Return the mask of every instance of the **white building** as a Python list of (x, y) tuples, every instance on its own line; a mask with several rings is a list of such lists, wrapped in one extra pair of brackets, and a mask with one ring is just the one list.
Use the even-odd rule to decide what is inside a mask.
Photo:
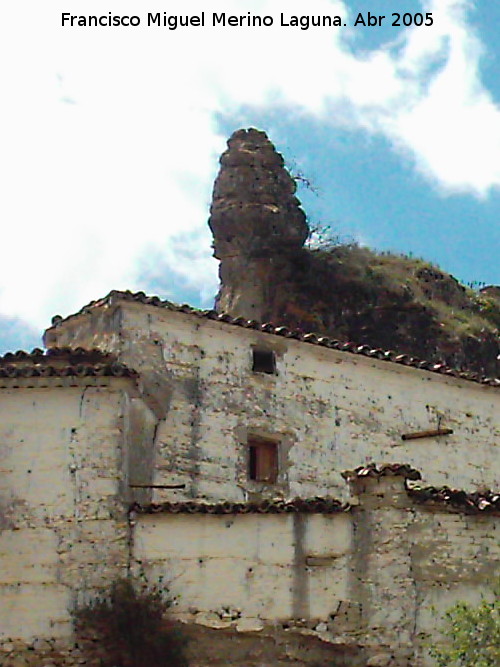
[[(500, 489), (500, 383), (390, 353), (192, 309), (129, 293), (113, 292), (50, 328), (44, 335), (48, 353), (5, 355), (0, 361), (0, 640), (8, 660), (29, 660), (23, 664), (41, 665), (43, 656), (60, 665), (76, 664), (79, 654), (72, 650), (72, 610), (83, 600), (105, 588), (113, 578), (140, 571), (153, 583), (163, 579), (177, 603), (172, 612), (197, 636), (193, 665), (227, 665), (230, 646), (234, 665), (281, 665), (331, 665), (409, 665), (430, 664), (422, 647), (437, 624), (430, 607), (442, 610), (458, 599), (476, 600), (498, 573), (500, 497), (487, 489)], [(63, 658), (54, 648), (67, 647)]]

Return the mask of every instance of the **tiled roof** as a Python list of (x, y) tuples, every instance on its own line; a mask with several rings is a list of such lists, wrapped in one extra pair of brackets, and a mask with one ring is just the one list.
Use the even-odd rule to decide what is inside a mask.
[(342, 476), (348, 481), (366, 478), (377, 478), (389, 476), (399, 476), (405, 478), (405, 486), (408, 496), (420, 504), (437, 504), (452, 509), (456, 509), (466, 513), (476, 514), (481, 513), (500, 513), (500, 494), (489, 490), (482, 492), (467, 492), (463, 490), (451, 489), (446, 486), (439, 487), (431, 486), (410, 485), (406, 484), (407, 480), (414, 482), (422, 479), (420, 471), (407, 464), (385, 464), (378, 467), (372, 463), (365, 466), (361, 466), (353, 470), (343, 471)]
[(173, 502), (166, 502), (159, 504), (152, 504), (144, 505), (134, 504), (130, 510), (140, 513), (147, 514), (163, 513), (178, 514), (182, 513), (193, 514), (246, 514), (261, 513), (266, 514), (303, 513), (329, 514), (347, 511), (349, 506), (336, 499), (321, 497), (303, 499), (297, 498), (287, 501), (279, 499), (245, 503), (237, 502), (202, 503), (193, 501)]
[(80, 347), (75, 349), (69, 348), (52, 348), (46, 351), (36, 348), (32, 352), (20, 351), (7, 353), (0, 357), (0, 378), (60, 377), (71, 376), (81, 377), (94, 376), (135, 377), (137, 373), (118, 361), (114, 355), (104, 353), (97, 349), (86, 350)]
[(219, 314), (213, 310), (199, 310), (187, 305), (179, 305), (155, 296), (148, 296), (142, 292), (133, 293), (128, 291), (119, 291), (113, 290), (104, 298), (90, 302), (79, 311), (63, 319), (59, 317), (53, 318), (53, 326), (56, 327), (61, 323), (82, 314), (90, 313), (93, 308), (112, 303), (116, 300), (129, 301), (160, 307), (173, 311), (226, 323), (271, 334), (341, 351), (399, 364), (496, 387), (500, 387), (500, 378), (490, 378), (481, 376), (476, 372), (458, 370), (441, 363), (436, 363), (419, 359), (406, 354), (401, 354), (391, 350), (385, 350), (367, 345), (361, 345), (351, 342), (344, 342), (314, 333), (308, 333), (298, 329), (294, 329), (269, 323), (260, 323), (254, 320), (247, 320), (242, 317), (234, 317), (228, 314)]
[(393, 464), (384, 464), (377, 468), (376, 464), (371, 463), (365, 466), (360, 466), (353, 470), (347, 470), (342, 473), (342, 477), (348, 481), (366, 477), (370, 477), (399, 476), (412, 481), (420, 480), (422, 478), (420, 471), (407, 464), (401, 464), (397, 463)]
[(431, 486), (422, 488), (416, 487), (407, 488), (407, 492), (410, 497), (419, 503), (423, 504), (428, 503), (437, 503), (469, 513), (500, 513), (500, 494), (489, 491), (468, 493), (462, 490), (451, 489), (446, 486), (438, 487)]

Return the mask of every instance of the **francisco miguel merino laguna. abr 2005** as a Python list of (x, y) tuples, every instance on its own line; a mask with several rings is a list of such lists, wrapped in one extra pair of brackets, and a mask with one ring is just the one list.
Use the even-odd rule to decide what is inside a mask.
[[(270, 15), (260, 15), (249, 13), (241, 15), (233, 15), (222, 12), (212, 12), (208, 21), (205, 12), (195, 15), (170, 15), (164, 12), (148, 13), (145, 22), (147, 26), (164, 27), (174, 31), (179, 27), (204, 27), (208, 25), (214, 27), (270, 27), (276, 25), (283, 27), (295, 27), (305, 31), (312, 27), (332, 27), (344, 25), (340, 16), (318, 15), (286, 15), (280, 12), (279, 23)], [(61, 15), (62, 27), (111, 27), (115, 26), (126, 27), (137, 27), (141, 25), (141, 18), (136, 15), (119, 15), (110, 13), (101, 15), (74, 15), (65, 11)]]

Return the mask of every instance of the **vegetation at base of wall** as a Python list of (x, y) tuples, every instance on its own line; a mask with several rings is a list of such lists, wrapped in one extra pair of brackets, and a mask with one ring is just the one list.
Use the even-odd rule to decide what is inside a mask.
[(500, 580), (493, 590), (493, 601), (482, 600), (476, 607), (461, 601), (447, 611), (444, 617), (444, 627), (443, 631), (444, 641), (443, 645), (432, 647), (430, 652), (439, 667), (498, 667), (500, 663)]
[(127, 579), (120, 579), (112, 583), (107, 593), (76, 610), (75, 615), (75, 623), (78, 640), (90, 663), (104, 667), (187, 667), (188, 663), (185, 653), (187, 641), (173, 622), (168, 619), (169, 601), (165, 599), (163, 592), (155, 588), (144, 589)]

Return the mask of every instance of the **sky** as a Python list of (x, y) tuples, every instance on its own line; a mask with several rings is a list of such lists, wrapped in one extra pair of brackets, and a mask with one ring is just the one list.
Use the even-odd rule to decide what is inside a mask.
[[(297, 192), (312, 225), (326, 225), (343, 240), (429, 259), (466, 283), (500, 284), (500, 42), (500, 5), (487, 0), (405, 0), (397, 27), (393, 0), (209, 0), (184, 0), (178, 3), (137, 0), (26, 0), (4, 6), (0, 28), (0, 151), (2, 260), (0, 264), (0, 351), (38, 346), (53, 314), (66, 316), (113, 289), (139, 290), (198, 307), (211, 307), (219, 283), (207, 221), (213, 183), (228, 136), (239, 127), (256, 127), (266, 131), (294, 173), (311, 183)], [(63, 12), (76, 16), (138, 16), (141, 23), (136, 27), (62, 25)], [(148, 13), (193, 18), (205, 11), (205, 25), (170, 28), (147, 24)], [(291, 26), (292, 17), (340, 17), (342, 25), (303, 28)], [(243, 17), (242, 26), (212, 25), (213, 14)], [(258, 27), (244, 24), (248, 17), (271, 17), (272, 25)], [(366, 26), (369, 14), (386, 18)]]

